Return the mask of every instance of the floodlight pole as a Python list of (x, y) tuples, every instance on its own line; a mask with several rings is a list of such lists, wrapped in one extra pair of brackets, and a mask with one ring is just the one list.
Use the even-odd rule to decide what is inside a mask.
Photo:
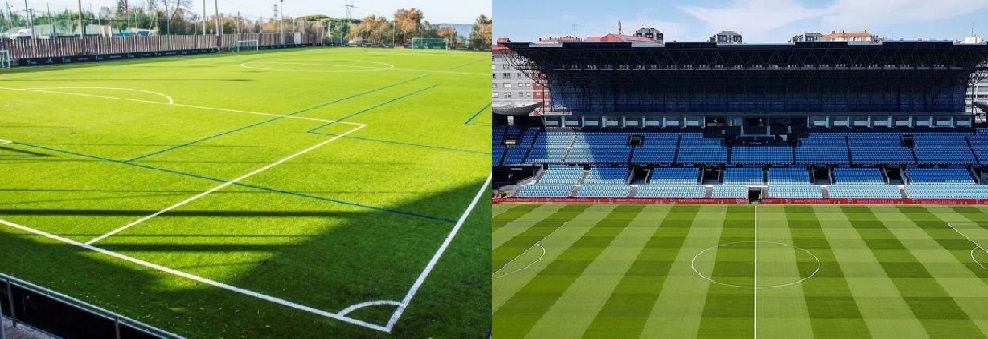
[(80, 29), (80, 39), (83, 39), (85, 35), (85, 25), (84, 27), (83, 22), (82, 5), (81, 0), (77, 0), (78, 7), (79, 19), (78, 21)]
[(207, 18), (208, 14), (207, 13), (206, 0), (202, 0), (202, 11), (203, 15), (202, 22), (203, 36), (204, 36), (208, 35), (207, 30)]
[(218, 10), (218, 0), (214, 0), (215, 25), (216, 31), (216, 46), (217, 50), (220, 50), (222, 46), (222, 34), (220, 30), (220, 16)]
[(31, 37), (32, 39), (36, 38), (34, 22), (33, 21), (33, 16), (30, 9), (28, 8), (28, 4), (27, 0), (24, 0), (24, 3), (25, 13), (27, 16), (30, 23), (31, 31)]
[(53, 35), (57, 35), (57, 31), (52, 21), (52, 15), (50, 9), (50, 4), (46, 2), (48, 20), (51, 30), (51, 32), (49, 32), (49, 38), (53, 38)]

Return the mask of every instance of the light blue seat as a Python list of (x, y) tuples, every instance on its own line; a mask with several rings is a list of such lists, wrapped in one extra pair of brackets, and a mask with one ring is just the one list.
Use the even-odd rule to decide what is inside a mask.
[(773, 198), (823, 198), (820, 186), (812, 185), (772, 185), (767, 188), (766, 196)]
[(517, 195), (517, 197), (569, 197), (573, 188), (573, 185), (555, 185), (534, 184), (522, 186)]
[(748, 187), (743, 185), (713, 185), (711, 198), (747, 198), (748, 191)]
[(901, 199), (902, 196), (898, 187), (891, 185), (833, 185), (828, 187), (831, 198), (871, 198), (894, 199)]
[(576, 193), (576, 197), (588, 197), (611, 198), (619, 198), (628, 197), (630, 194), (631, 186), (627, 185), (588, 185), (584, 184)]
[(635, 197), (646, 198), (703, 198), (705, 195), (705, 187), (698, 185), (642, 185), (637, 188)]

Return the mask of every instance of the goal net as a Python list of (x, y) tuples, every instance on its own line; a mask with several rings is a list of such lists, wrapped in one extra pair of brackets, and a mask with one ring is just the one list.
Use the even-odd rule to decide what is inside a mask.
[(442, 38), (412, 38), (411, 49), (448, 49), (448, 45), (446, 39)]
[(0, 50), (0, 69), (9, 69), (12, 65), (12, 60), (10, 52), (6, 50)]
[(236, 42), (231, 46), (231, 50), (236, 52), (249, 51), (258, 51), (259, 47), (258, 46), (258, 40), (241, 40)]

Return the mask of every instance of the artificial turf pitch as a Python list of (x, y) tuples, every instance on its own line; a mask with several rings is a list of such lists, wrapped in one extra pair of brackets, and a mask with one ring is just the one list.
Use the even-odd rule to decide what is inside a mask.
[[(485, 194), (473, 210), (467, 208), (489, 177), (490, 137), (490, 54), (483, 53), (344, 48), (315, 48), (298, 50), (170, 58), (22, 69), (0, 75), (0, 264), (1, 271), (181, 335), (194, 337), (337, 336), (426, 336), (449, 337), (481, 336), (490, 330), (490, 203)], [(447, 238), (452, 240), (443, 256), (436, 257)], [(455, 237), (453, 231), (462, 216), (465, 220)]]
[(964, 338), (985, 337), (988, 332), (988, 252), (988, 208), (939, 206), (834, 206), (602, 205), (496, 205), (493, 238), (493, 294), (494, 336), (502, 338), (578, 337), (621, 338), (750, 337), (769, 338), (824, 337), (854, 338), (875, 337), (919, 337)]

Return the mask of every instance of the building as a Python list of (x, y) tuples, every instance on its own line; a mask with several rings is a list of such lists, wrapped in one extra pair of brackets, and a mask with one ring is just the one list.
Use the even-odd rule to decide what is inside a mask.
[(825, 41), (851, 42), (874, 43), (884, 40), (880, 37), (870, 33), (866, 30), (862, 31), (857, 31), (847, 32), (842, 30), (841, 32), (833, 31), (829, 34), (823, 35), (820, 40)]
[(814, 33), (808, 32), (803, 34), (797, 35), (790, 39), (790, 42), (794, 43), (797, 42), (809, 42), (822, 41), (823, 34), (819, 33)]
[(602, 36), (588, 36), (582, 41), (587, 42), (627, 42), (646, 43), (653, 44), (657, 42), (651, 38), (640, 36), (632, 36), (620, 34), (609, 33)]
[(639, 29), (635, 32), (634, 36), (639, 37), (643, 37), (648, 38), (658, 43), (663, 43), (664, 39), (664, 36), (662, 32), (655, 28), (648, 27), (648, 28), (644, 27)]
[(553, 37), (539, 38), (538, 43), (554, 43), (575, 42), (581, 42), (582, 40), (581, 38), (573, 36), (563, 36), (559, 37)]
[[(492, 66), (492, 107), (506, 109), (524, 107), (543, 102), (544, 88), (520, 71), (514, 68), (509, 61), (508, 53), (514, 53), (502, 45), (511, 41), (506, 38), (499, 38), (492, 50), (493, 61)], [(553, 43), (565, 42), (571, 39), (580, 39), (572, 37), (560, 37)], [(550, 42), (550, 39), (539, 39), (543, 43)]]
[(734, 31), (722, 31), (714, 35), (709, 38), (708, 42), (713, 42), (719, 44), (742, 44), (743, 42), (742, 35)]

